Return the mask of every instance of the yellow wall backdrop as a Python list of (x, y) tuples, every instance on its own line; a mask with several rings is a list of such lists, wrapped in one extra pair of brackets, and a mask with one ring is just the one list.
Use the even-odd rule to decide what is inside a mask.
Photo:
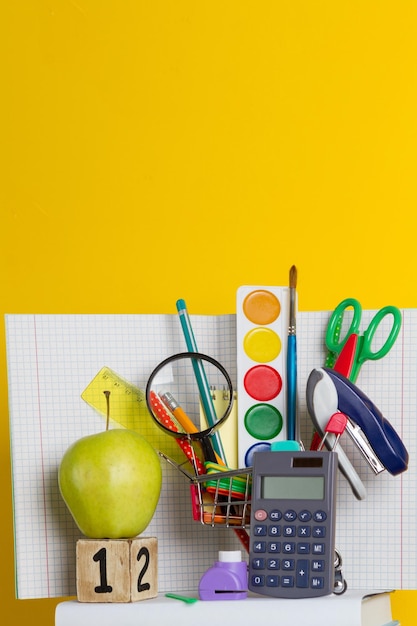
[[(297, 264), (299, 310), (330, 309), (346, 296), (358, 297), (366, 309), (393, 303), (401, 307), (417, 307), (416, 271), (417, 181), (416, 171), (417, 109), (417, 3), (413, 0), (259, 0), (175, 0), (5, 0), (0, 10), (1, 48), (0, 313), (175, 313), (175, 299), (185, 297), (191, 314), (235, 313), (235, 289), (242, 284), (287, 285), (289, 266)], [(1, 600), (10, 626), (31, 622), (53, 626), (56, 599), (27, 601), (14, 598), (12, 507), (5, 344), (3, 331), (0, 336), (1, 521)], [(394, 593), (393, 614), (406, 626), (415, 623), (417, 591)]]

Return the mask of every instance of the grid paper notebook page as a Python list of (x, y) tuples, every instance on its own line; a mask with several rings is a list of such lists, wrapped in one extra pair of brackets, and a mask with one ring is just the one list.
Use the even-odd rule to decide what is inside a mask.
[[(57, 482), (58, 465), (67, 447), (82, 436), (103, 430), (103, 417), (82, 400), (81, 394), (105, 365), (143, 391), (152, 369), (166, 357), (186, 349), (177, 315), (6, 315), (6, 331), (14, 510), (17, 596), (21, 598), (63, 597), (75, 594), (75, 543), (81, 536), (60, 495)], [(417, 552), (415, 522), (416, 500), (416, 423), (414, 415), (417, 397), (417, 309), (402, 310), (403, 320), (400, 334), (393, 348), (383, 360), (364, 363), (356, 383), (372, 400), (401, 436), (410, 455), (409, 470), (395, 478), (386, 471), (376, 476), (344, 434), (342, 440), (343, 446), (367, 489), (366, 500), (356, 501), (343, 475), (338, 476), (337, 529), (336, 544), (343, 558), (343, 573), (351, 589), (388, 588), (415, 589)], [(242, 549), (232, 529), (210, 528), (192, 520), (188, 481), (179, 471), (162, 461), (163, 487), (156, 514), (143, 535), (158, 537), (158, 583), (160, 592), (196, 590), (201, 575), (217, 560), (218, 551)], [(306, 409), (305, 396), (306, 381), (311, 370), (324, 364), (326, 352), (323, 339), (329, 312), (299, 312), (297, 318), (298, 381), (298, 411), (301, 423), (301, 434), (307, 448), (311, 439), (312, 425)], [(228, 371), (236, 388), (236, 319), (234, 315), (192, 316), (191, 320), (199, 350), (219, 360)], [(156, 444), (175, 456), (177, 450), (170, 439)], [(374, 312), (363, 311), (362, 328), (366, 327)]]

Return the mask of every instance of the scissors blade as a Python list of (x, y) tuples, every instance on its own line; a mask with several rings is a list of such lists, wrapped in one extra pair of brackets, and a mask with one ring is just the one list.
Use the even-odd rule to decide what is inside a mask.
[(348, 338), (335, 363), (333, 369), (343, 375), (347, 378), (349, 378), (353, 368), (354, 362), (358, 341), (358, 334), (352, 333)]

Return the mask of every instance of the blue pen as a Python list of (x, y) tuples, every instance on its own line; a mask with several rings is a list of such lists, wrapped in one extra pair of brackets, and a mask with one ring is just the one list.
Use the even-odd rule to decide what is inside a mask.
[[(209, 426), (213, 426), (218, 420), (214, 406), (210, 389), (201, 359), (193, 359), (192, 363), (197, 383), (204, 412)], [(185, 301), (183, 299), (179, 299), (176, 304), (188, 352), (198, 352), (197, 346), (188, 313)], [(213, 447), (221, 459), (226, 463), (223, 447), (218, 433), (216, 431), (213, 435)]]
[(295, 266), (292, 266), (290, 270), (289, 282), (290, 288), (289, 326), (288, 333), (287, 356), (287, 440), (297, 440), (296, 410), (297, 380), (297, 357), (296, 334), (295, 301), (295, 295), (297, 280), (297, 271)]

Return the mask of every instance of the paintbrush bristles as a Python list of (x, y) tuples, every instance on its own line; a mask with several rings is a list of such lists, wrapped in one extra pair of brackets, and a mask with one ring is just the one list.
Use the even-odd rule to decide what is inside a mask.
[(295, 265), (294, 265), (290, 268), (289, 277), (289, 285), (291, 289), (296, 289), (297, 283), (297, 270)]

